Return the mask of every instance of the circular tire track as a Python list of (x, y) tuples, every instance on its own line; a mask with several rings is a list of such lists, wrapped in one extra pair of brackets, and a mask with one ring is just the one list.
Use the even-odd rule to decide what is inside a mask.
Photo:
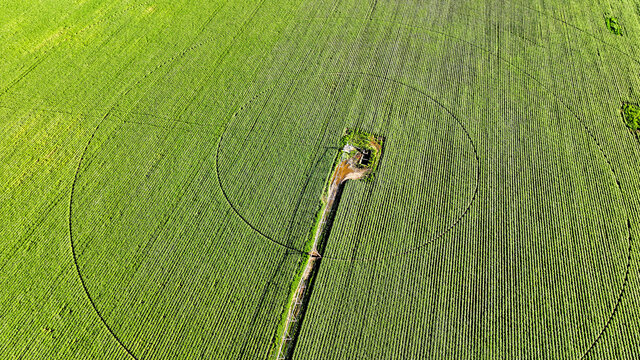
[(72, 183), (69, 204), (69, 213), (68, 220), (70, 244), (72, 252), (72, 255), (78, 277), (79, 278), (83, 289), (93, 309), (107, 330), (130, 357), (137, 360), (137, 358), (111, 328), (97, 307), (87, 287), (78, 262), (73, 233), (72, 219), (74, 194), (76, 185), (80, 171), (81, 166), (83, 162), (89, 147), (103, 122), (109, 118), (111, 112), (109, 111), (101, 120), (94, 130), (83, 151), (74, 175), (74, 178)]
[[(560, 96), (536, 78), (524, 70), (497, 54), (490, 51), (483, 47), (476, 44), (457, 37), (444, 32), (413, 25), (390, 21), (375, 21), (383, 23), (392, 23), (401, 26), (418, 29), (426, 32), (438, 34), (469, 45), (486, 53), (505, 63), (510, 67), (516, 70), (530, 79), (539, 85), (550, 95), (556, 100), (582, 125), (584, 129), (597, 146), (600, 153), (606, 162), (614, 179), (623, 204), (625, 203), (625, 196), (614, 168), (601, 145), (593, 133), (581, 119), (576, 112), (572, 110)], [(622, 302), (623, 298), (629, 279), (632, 249), (631, 222), (625, 205), (624, 207), (626, 215), (628, 249), (625, 276), (612, 311), (598, 335), (580, 358), (583, 359), (587, 357), (591, 351), (606, 332), (617, 312)], [(531, 8), (528, 8), (523, 6), (523, 8), (533, 11), (578, 30), (586, 34), (607, 46), (630, 58), (635, 63), (640, 64), (640, 61), (632, 58), (629, 54), (580, 28), (563, 20), (555, 18)], [(362, 19), (350, 18), (355, 21), (368, 21)]]
[[(391, 21), (382, 21), (370, 20), (375, 22), (388, 23), (394, 23), (401, 26), (420, 29), (420, 30), (441, 35), (472, 46), (493, 56), (529, 78), (541, 86), (567, 109), (584, 127), (588, 134), (596, 144), (601, 154), (607, 163), (616, 183), (621, 196), (624, 202), (624, 193), (614, 169), (602, 147), (588, 127), (582, 123), (579, 116), (555, 93), (534, 77), (502, 57), (480, 46), (449, 34), (435, 30)], [(87, 288), (78, 264), (73, 236), (71, 217), (75, 187), (83, 160), (90, 145), (101, 125), (111, 115), (111, 108), (96, 127), (83, 151), (77, 167), (72, 185), (69, 209), (69, 226), (70, 242), (74, 263), (83, 288), (94, 310), (112, 336), (132, 358), (137, 359), (131, 351), (118, 337), (110, 327), (96, 306)], [(600, 333), (583, 355), (582, 358), (587, 357), (589, 353), (606, 332), (621, 304), (628, 281), (630, 269), (632, 244), (630, 219), (627, 214), (628, 252), (625, 277), (613, 310)], [(449, 109), (429, 95), (414, 87), (396, 80), (374, 74), (342, 72), (344, 73), (331, 73), (336, 75), (357, 74), (378, 77), (387, 81), (391, 81), (408, 87), (419, 92), (437, 104), (454, 117), (469, 138), (473, 145), (473, 149), (477, 160), (479, 160), (475, 143), (462, 123)], [(237, 215), (252, 229), (268, 240), (298, 253), (305, 254), (304, 252), (281, 243), (265, 235), (244, 219), (238, 212), (229, 200), (220, 182), (218, 163), (219, 148), (226, 131), (226, 127), (219, 139), (216, 157), (216, 173), (220, 187), (228, 204)], [(441, 237), (457, 225), (462, 218), (467, 214), (477, 194), (479, 185), (477, 181), (473, 198), (461, 216), (451, 225), (438, 235), (418, 247), (383, 258), (364, 259), (367, 261), (384, 260), (403, 255), (408, 254), (421, 248)], [(579, 28), (564, 21), (550, 17), (565, 24), (589, 35), (609, 47), (629, 57), (627, 53), (591, 34)], [(325, 258), (336, 261), (362, 261), (364, 260), (338, 259)], [(523, 7), (548, 17), (550, 16), (533, 9)], [(480, 172), (480, 163), (478, 162), (477, 177)], [(640, 61), (632, 59), (632, 60), (640, 65)], [(366, 20), (353, 18), (353, 20), (360, 21)]]
[[(408, 28), (412, 28), (446, 37), (459, 42), (467, 44), (492, 56), (533, 81), (544, 89), (548, 94), (565, 108), (581, 125), (596, 145), (600, 154), (606, 162), (615, 182), (623, 204), (625, 203), (625, 196), (614, 168), (601, 145), (593, 133), (581, 119), (579, 115), (572, 109), (567, 104), (558, 94), (526, 71), (503, 57), (479, 45), (444, 32), (394, 21), (385, 21), (339, 16), (334, 18), (338, 18), (363, 22), (373, 22), (393, 24)], [(625, 210), (627, 227), (627, 240), (628, 244), (625, 275), (613, 308), (603, 327), (591, 344), (580, 357), (582, 359), (586, 358), (606, 332), (619, 309), (629, 280), (632, 248), (631, 223), (626, 206), (622, 206)], [(459, 219), (442, 233), (423, 244), (415, 248), (386, 257), (365, 259), (364, 261), (369, 261), (384, 260), (411, 253), (443, 236), (454, 227), (469, 210), (473, 200)], [(633, 59), (629, 54), (599, 38), (563, 20), (557, 19), (530, 8), (524, 7), (523, 8), (534, 11), (582, 32), (611, 48), (632, 59), (636, 63), (640, 65), (640, 61)], [(469, 133), (460, 120), (451, 113), (446, 107), (415, 87), (398, 81), (373, 74), (365, 74), (371, 76), (377, 76), (387, 80), (396, 82), (421, 92), (449, 112), (463, 128), (465, 132), (470, 137)], [(363, 261), (359, 259), (345, 259), (324, 257), (325, 260), (342, 261)], [(279, 242), (260, 232), (265, 238), (279, 245)], [(234, 208), (234, 210), (250, 228), (256, 229), (243, 218)], [(219, 174), (218, 161), (216, 161), (216, 171), (219, 181)], [(225, 198), (231, 207), (233, 206), (225, 193)], [(333, 73), (348, 75), (351, 72)], [(478, 183), (473, 197), (475, 201)], [(480, 166), (478, 162), (478, 175), (480, 170)], [(223, 184), (219, 183), (221, 190)], [(316, 18), (308, 18), (312, 21)], [(477, 154), (474, 142), (474, 150)], [(220, 139), (224, 136), (224, 132)]]
[[(336, 76), (341, 77), (349, 75), (355, 75), (363, 77), (369, 77), (396, 84), (410, 89), (435, 104), (452, 118), (462, 130), (472, 149), (476, 165), (475, 182), (471, 198), (458, 217), (443, 230), (419, 245), (385, 256), (357, 259), (323, 256), (323, 260), (370, 262), (388, 260), (402, 255), (406, 255), (416, 251), (442, 237), (454, 228), (468, 213), (477, 196), (479, 188), (479, 181), (481, 169), (480, 160), (475, 142), (461, 120), (448, 108), (444, 104), (425, 92), (413, 86), (386, 76), (362, 72), (328, 72), (314, 75), (314, 77), (329, 76)], [(227, 203), (241, 220), (250, 228), (268, 241), (292, 251), (302, 254), (309, 255), (309, 253), (288, 245), (264, 233), (244, 217), (239, 211), (228, 196), (225, 190), (220, 177), (219, 158), (221, 145), (227, 131), (228, 127), (226, 127), (219, 139), (216, 152), (216, 173), (219, 186)], [(259, 97), (273, 89), (269, 89), (261, 92), (243, 105), (238, 109), (240, 110), (249, 105)], [(315, 171), (320, 162), (316, 161), (311, 170), (311, 174)], [(299, 196), (300, 198), (306, 190), (306, 183)], [(239, 115), (237, 110), (232, 117), (234, 118)], [(301, 82), (305, 79), (297, 79), (296, 82)], [(331, 147), (325, 147), (325, 151), (333, 148)]]
[[(112, 329), (97, 307), (87, 287), (78, 263), (77, 256), (73, 234), (72, 214), (73, 200), (75, 193), (75, 188), (82, 163), (91, 144), (97, 132), (102, 124), (108, 119), (112, 112), (118, 111), (117, 103), (109, 109), (106, 114), (100, 121), (95, 128), (83, 151), (74, 175), (70, 194), (68, 222), (70, 245), (75, 268), (83, 289), (94, 311), (108, 331), (129, 356), (136, 360), (137, 358)], [(223, 7), (228, 3), (225, 1), (212, 13), (196, 35), (192, 43), (181, 51), (165, 61), (160, 63), (145, 74), (127, 89), (123, 91), (121, 97), (125, 96), (136, 87), (140, 85), (142, 81), (156, 71), (184, 57), (190, 52), (211, 42), (213, 38), (209, 37), (197, 43), (195, 41), (204, 31)], [(219, 67), (223, 60), (230, 52), (238, 37), (242, 35), (264, 4), (266, 0), (261, 0), (254, 8), (250, 15), (243, 23), (234, 35), (231, 42), (215, 62), (214, 71)], [(8, 91), (13, 84), (10, 84), (0, 95), (0, 97)], [(177, 122), (185, 122), (178, 119), (172, 119)], [(128, 7), (125, 11), (129, 11)], [(149, 115), (156, 117), (156, 115)]]
[[(108, 111), (106, 115), (102, 118), (93, 131), (82, 153), (74, 174), (74, 178), (72, 183), (69, 204), (68, 226), (69, 230), (69, 239), (75, 268), (83, 289), (94, 311), (110, 334), (113, 336), (116, 341), (125, 351), (128, 355), (137, 360), (137, 358), (130, 349), (117, 335), (110, 326), (98, 308), (87, 286), (78, 262), (76, 247), (76, 242), (74, 239), (72, 215), (73, 217), (73, 202), (76, 195), (75, 191), (81, 168), (90, 147), (95, 137), (102, 125), (106, 122), (111, 121), (110, 116), (118, 110), (114, 108)], [(159, 128), (166, 132), (176, 131), (176, 129), (157, 125), (152, 123), (142, 123), (129, 121), (121, 119), (119, 124), (132, 124), (136, 126), (147, 126), (155, 128)], [(178, 119), (174, 119), (175, 123), (182, 122)], [(201, 127), (204, 125), (196, 124), (192, 125)], [(199, 134), (204, 132), (198, 129)]]

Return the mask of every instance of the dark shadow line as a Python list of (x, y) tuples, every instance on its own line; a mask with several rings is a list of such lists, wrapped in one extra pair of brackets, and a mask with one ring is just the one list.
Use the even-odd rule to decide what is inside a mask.
[[(219, 186), (223, 196), (230, 207), (237, 216), (248, 226), (262, 237), (268, 240), (273, 243), (283, 247), (292, 251), (296, 253), (309, 255), (308, 253), (288, 245), (272, 238), (261, 231), (254, 226), (241, 214), (239, 212), (232, 203), (229, 198), (222, 184), (220, 176), (219, 165), (220, 146), (223, 138), (224, 138), (224, 133), (219, 137), (216, 153), (216, 173)], [(226, 127), (225, 130), (226, 133)]]
[(307, 300), (301, 305), (297, 323), (296, 328), (297, 330), (293, 332), (291, 340), (290, 345), (286, 348), (284, 356), (285, 359), (292, 359), (298, 341), (303, 328), (306, 312), (310, 302), (315, 286), (318, 273), (320, 267), (322, 262), (322, 257), (316, 260), (315, 268), (311, 277), (305, 290), (304, 296)]
[[(81, 168), (89, 148), (98, 131), (102, 125), (110, 116), (114, 112), (118, 112), (114, 109), (110, 109), (104, 116), (95, 128), (83, 151), (74, 175), (74, 179), (72, 183), (69, 204), (69, 211), (68, 222), (70, 243), (75, 269), (84, 291), (93, 309), (105, 327), (118, 343), (132, 358), (137, 360), (137, 358), (133, 353), (116, 334), (98, 309), (87, 287), (78, 262), (76, 248), (73, 233), (72, 214), (73, 216), (73, 203), (75, 194), (75, 190)], [(145, 126), (159, 127), (167, 131), (176, 130), (151, 123), (141, 123), (124, 120), (121, 123), (130, 123)], [(171, 215), (165, 219), (160, 229), (170, 220)], [(187, 189), (195, 178), (195, 175), (187, 186)], [(177, 208), (173, 208), (172, 213)]]
[[(612, 165), (606, 156), (605, 152), (597, 141), (595, 137), (574, 111), (556, 94), (534, 77), (500, 56), (477, 45), (444, 33), (427, 29), (422, 29), (425, 31), (440, 34), (468, 44), (481, 50), (497, 58), (531, 79), (545, 89), (551, 97), (555, 99), (559, 102), (582, 124), (589, 135), (596, 143), (600, 152), (609, 166), (617, 185), (624, 204), (624, 195), (619, 181)], [(625, 280), (622, 285), (613, 310), (607, 321), (597, 337), (581, 358), (585, 358), (606, 331), (617, 311), (622, 300), (628, 281), (628, 270), (625, 276)], [(468, 212), (470, 208), (470, 204), (459, 219), (447, 229), (435, 237), (423, 244), (415, 248), (386, 257), (362, 259), (356, 261), (374, 261), (390, 259), (401, 255), (405, 255), (415, 251), (440, 238), (453, 228)], [(627, 270), (630, 266), (631, 260), (631, 246), (632, 242), (629, 216), (627, 213), (628, 233), (628, 241), (629, 245), (627, 261)], [(457, 117), (447, 108), (443, 107), (446, 111), (454, 117), (463, 128), (469, 139), (471, 140), (470, 135)], [(443, 105), (422, 91), (412, 86), (398, 82), (400, 83), (422, 93), (439, 105)], [(324, 257), (324, 259), (338, 261), (354, 261), (349, 259)], [(478, 191), (478, 183), (477, 183), (471, 203), (476, 199)], [(472, 142), (477, 161), (479, 161), (477, 150), (473, 141)], [(478, 162), (477, 178), (479, 179), (480, 171), (480, 163)], [(372, 75), (381, 78), (385, 78), (379, 75)], [(335, 73), (338, 75), (347, 73)], [(387, 79), (391, 81), (399, 82), (395, 80)], [(409, 27), (421, 28), (415, 26)]]
[[(404, 86), (417, 92), (438, 105), (448, 113), (458, 124), (463, 130), (472, 147), (477, 166), (476, 175), (476, 182), (472, 198), (465, 209), (461, 214), (459, 218), (443, 231), (428, 241), (416, 247), (384, 257), (377, 257), (353, 260), (344, 258), (324, 257), (324, 259), (336, 261), (356, 261), (367, 262), (385, 260), (410, 253), (417, 250), (442, 237), (457, 225), (468, 212), (477, 197), (479, 188), (480, 170), (480, 160), (476, 145), (470, 134), (459, 118), (450, 110), (437, 100), (420, 89), (397, 80), (392, 79), (385, 76), (360, 72), (336, 72), (332, 73), (321, 73), (309, 77), (331, 76), (335, 75), (339, 76), (348, 75), (368, 76), (377, 78)], [(216, 171), (219, 185), (224, 197), (228, 204), (240, 219), (248, 225), (253, 230), (269, 241), (293, 251), (303, 254), (309, 255), (309, 253), (300, 250), (280, 241), (274, 239), (264, 233), (248, 221), (235, 207), (232, 203), (223, 187), (220, 176), (219, 162), (220, 150), (222, 141), (226, 134), (228, 127), (226, 127), (219, 139), (216, 155)], [(251, 103), (258, 96), (254, 96), (247, 104)], [(234, 116), (238, 114), (237, 111)]]
[[(617, 185), (624, 205), (624, 195), (618, 178), (613, 167), (599, 143), (586, 125), (582, 122), (577, 114), (556, 94), (534, 77), (525, 71), (499, 55), (492, 52), (480, 46), (446, 33), (424, 28), (417, 26), (407, 25), (399, 23), (399, 25), (421, 29), (425, 31), (439, 34), (467, 44), (495, 57), (499, 60), (504, 62), (510, 66), (531, 79), (545, 89), (550, 96), (559, 102), (582, 124), (589, 135), (597, 145), (600, 152), (609, 166)], [(476, 199), (478, 191), (478, 183), (477, 181), (472, 201), (459, 219), (447, 229), (429, 241), (413, 249), (382, 258), (371, 258), (358, 261), (365, 261), (386, 260), (401, 255), (405, 255), (421, 248), (441, 237), (454, 227), (468, 212), (472, 203)], [(614, 308), (604, 327), (596, 339), (583, 355), (581, 358), (585, 358), (606, 331), (616, 313), (621, 302), (628, 282), (628, 270), (621, 288)], [(386, 79), (409, 87), (421, 93), (445, 109), (461, 126), (472, 143), (475, 155), (478, 161), (477, 178), (479, 181), (480, 169), (479, 159), (476, 147), (467, 130), (457, 117), (452, 112), (430, 96), (422, 91), (414, 87), (392, 79)], [(630, 266), (631, 258), (631, 248), (632, 240), (631, 235), (630, 220), (627, 213), (628, 233), (628, 241), (629, 245), (627, 261), (627, 270)], [(324, 259), (339, 261), (354, 261), (349, 259), (333, 258), (324, 257)], [(594, 36), (592, 37), (628, 56), (629, 55), (625, 53)], [(384, 76), (361, 73), (359, 74), (369, 75), (384, 79)], [(351, 73), (335, 73), (336, 75), (349, 74)], [(640, 62), (632, 58), (636, 63)], [(568, 23), (567, 25), (577, 28)]]
[[(407, 254), (416, 250), (441, 237), (457, 224), (468, 212), (471, 205), (477, 197), (480, 171), (480, 163), (476, 146), (467, 130), (458, 118), (447, 108), (430, 96), (416, 88), (392, 79), (380, 77), (384, 79), (402, 84), (419, 92), (446, 110), (458, 123), (463, 129), (472, 144), (475, 156), (477, 161), (476, 184), (473, 197), (469, 205), (459, 219), (439, 235), (428, 242), (408, 251), (396, 254), (386, 258), (372, 258), (369, 260), (382, 260), (400, 255)], [(69, 218), (69, 229), (74, 260), (79, 277), (86, 294), (94, 309), (109, 331), (125, 350), (135, 359), (135, 357), (124, 345), (106, 323), (97, 309), (87, 290), (84, 280), (81, 276), (76, 257), (75, 248), (72, 237), (71, 222), (71, 215), (74, 190), (80, 168), (86, 152), (100, 125), (110, 114), (110, 109), (95, 130), (86, 146), (77, 168), (72, 186), (71, 194)], [(583, 356), (584, 359), (607, 329), (621, 302), (624, 291), (627, 284), (631, 258), (631, 246), (630, 221), (627, 215), (627, 221), (629, 233), (629, 249), (626, 276), (619, 296), (613, 311), (604, 328), (591, 346)], [(224, 190), (220, 181), (220, 177), (218, 167), (218, 162), (220, 145), (223, 135), (219, 139), (216, 157), (216, 171), (220, 188), (227, 202), (235, 213), (253, 230), (267, 239), (292, 251), (304, 254), (306, 253), (278, 242), (270, 238), (254, 227), (243, 218), (231, 203)], [(476, 45), (444, 33), (428, 29), (420, 28), (427, 31), (439, 34), (464, 42), (480, 49), (498, 58), (532, 79), (549, 91), (549, 90), (536, 79), (524, 71), (497, 55), (487, 50)], [(608, 46), (630, 57), (628, 54), (579, 28), (562, 20), (558, 20), (585, 33)], [(596, 140), (599, 149), (605, 158), (610, 167), (622, 196), (624, 198), (620, 185), (614, 170), (599, 144)], [(577, 116), (555, 93), (551, 92), (554, 98), (558, 99), (576, 118)], [(595, 142), (595, 138), (585, 125), (585, 128)], [(408, 25), (404, 25), (408, 27), (421, 28), (416, 26)], [(371, 74), (359, 73), (370, 76), (377, 76)], [(633, 62), (640, 63), (638, 61), (632, 58)], [(187, 51), (197, 47), (192, 46)], [(332, 259), (334, 260), (345, 261), (341, 259)], [(349, 74), (347, 73), (335, 73), (338, 74)], [(165, 64), (159, 65), (156, 69)], [(197, 45), (200, 46), (206, 42)], [(529, 10), (538, 11), (533, 9)]]
[[(592, 350), (597, 344), (601, 338), (605, 335), (606, 331), (610, 325), (614, 318), (621, 304), (624, 293), (629, 280), (630, 267), (631, 261), (631, 254), (632, 250), (631, 241), (632, 239), (630, 234), (629, 236), (629, 241), (627, 262), (625, 276), (622, 284), (621, 289), (611, 314), (607, 320), (603, 328), (587, 350), (581, 357), (580, 359), (585, 359)], [(631, 226), (629, 218), (627, 224), (628, 231), (631, 232)]]
[(94, 311), (108, 331), (129, 356), (137, 360), (136, 356), (131, 351), (120, 339), (108, 324), (96, 305), (87, 287), (79, 266), (77, 259), (77, 255), (73, 235), (72, 225), (73, 203), (75, 188), (83, 161), (90, 145), (103, 122), (110, 116), (110, 112), (107, 113), (96, 127), (84, 149), (74, 175), (74, 179), (71, 188), (69, 204), (69, 215), (68, 219), (69, 235), (70, 242), (73, 260), (75, 265), (76, 272), (80, 281), (85, 294)]
[[(110, 108), (97, 126), (91, 136), (84, 149), (77, 167), (72, 185), (69, 206), (69, 215), (68, 219), (70, 242), (72, 255), (77, 273), (84, 291), (92, 307), (108, 331), (125, 351), (128, 355), (137, 360), (136, 356), (132, 352), (115, 333), (101, 314), (89, 292), (79, 266), (73, 237), (72, 224), (72, 217), (73, 199), (80, 169), (88, 149), (97, 132), (104, 121), (109, 117), (111, 113), (117, 111), (117, 104)], [(129, 92), (140, 84), (142, 80), (158, 69), (171, 62), (184, 56), (188, 52), (212, 40), (209, 38), (200, 43), (192, 45), (188, 48), (182, 51), (181, 53), (158, 65), (145, 75), (133, 84), (124, 92), (122, 96), (126, 96)], [(218, 12), (226, 3), (217, 8), (207, 21), (195, 38), (201, 35), (206, 27), (212, 20)], [(255, 11), (252, 15), (255, 16)], [(263, 0), (260, 5), (265, 1)]]
[(368, 20), (373, 20), (373, 17), (375, 12), (377, 8), (378, 2), (378, 0), (373, 0), (373, 3), (370, 10), (368, 18), (370, 19)]
[(471, 207), (476, 200), (479, 188), (481, 165), (480, 159), (475, 142), (461, 120), (449, 109), (440, 102), (425, 92), (413, 86), (397, 80), (381, 75), (359, 72), (337, 72), (333, 73), (325, 73), (322, 75), (338, 75), (336, 76), (351, 75), (368, 76), (391, 82), (408, 88), (418, 93), (431, 101), (437, 105), (450, 115), (458, 124), (462, 129), (472, 147), (476, 162), (476, 181), (472, 197), (466, 207), (458, 218), (444, 230), (424, 243), (412, 248), (386, 256), (357, 259), (324, 256), (323, 259), (335, 261), (355, 261), (366, 262), (388, 260), (399, 256), (408, 254), (418, 250), (440, 238), (453, 229), (468, 213)]
[(289, 221), (289, 224), (286, 231), (287, 237), (286, 245), (290, 245), (292, 238), (292, 234), (295, 220), (308, 186), (311, 181), (316, 170), (329, 149), (330, 148), (325, 147), (323, 152), (318, 158), (318, 160), (313, 163), (311, 168), (309, 171), (302, 189), (298, 195), (296, 204), (293, 212)]
[[(221, 144), (226, 134), (227, 126), (223, 133), (218, 140), (217, 148), (216, 153), (216, 173), (218, 184), (224, 198), (229, 206), (238, 217), (243, 222), (250, 228), (264, 238), (275, 244), (283, 247), (295, 253), (306, 255), (310, 255), (309, 253), (301, 250), (282, 242), (275, 239), (266, 234), (257, 228), (242, 215), (236, 208), (231, 201), (226, 192), (222, 183), (220, 176), (219, 161)], [(316, 168), (322, 157), (317, 161), (313, 168)], [(332, 147), (325, 147), (325, 151), (328, 149), (337, 149)]]
[[(248, 327), (250, 330), (255, 330), (254, 327), (261, 310), (265, 301), (271, 285), (274, 285), (275, 279), (279, 274), (281, 269), (289, 255), (290, 255), (288, 250), (283, 253), (283, 257), (279, 262), (277, 266), (270, 279), (264, 287), (254, 309), (254, 313)], [(250, 340), (252, 340), (251, 332), (248, 336), (244, 336), (243, 343), (240, 351), (237, 359), (242, 359)]]

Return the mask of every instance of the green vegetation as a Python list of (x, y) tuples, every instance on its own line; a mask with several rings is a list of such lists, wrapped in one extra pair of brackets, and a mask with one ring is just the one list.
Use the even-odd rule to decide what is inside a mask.
[(525, 2), (421, 1), (320, 1), (161, 0), (5, 1), (0, 4), (0, 327), (0, 359), (265, 359), (273, 349), (321, 211), (319, 199), (340, 156), (339, 143), (349, 141), (371, 151), (371, 137), (384, 136), (382, 159), (376, 151), (368, 166), (375, 170), (375, 181), (354, 181), (345, 186), (335, 213), (292, 358), (305, 360), (364, 359), (536, 358), (635, 359), (640, 348), (640, 167), (638, 138), (621, 130), (620, 116), (635, 134), (640, 128), (638, 58), (640, 23), (627, 14), (633, 3), (616, 1), (597, 3), (542, 0), (531, 6)]
[(378, 137), (365, 131), (358, 129), (345, 129), (345, 135), (341, 139), (341, 145), (343, 146), (349, 144), (358, 148), (367, 149), (373, 149), (373, 148), (370, 142), (370, 138), (374, 138)]
[(281, 344), (282, 340), (280, 335), (283, 333), (284, 327), (286, 324), (288, 313), (299, 282), (303, 275), (303, 271), (307, 265), (308, 257), (310, 256), (306, 255), (299, 258), (296, 271), (295, 272), (290, 285), (289, 296), (281, 311), (281, 316), (275, 332), (274, 332), (268, 352), (269, 358), (273, 358), (277, 356), (278, 350)]
[(636, 131), (640, 131), (640, 106), (630, 103), (624, 103), (622, 107), (622, 112), (625, 123), (631, 130)]
[[(367, 178), (367, 180), (371, 180), (375, 176), (375, 172), (377, 168), (382, 155), (382, 152), (384, 137), (358, 129), (346, 129), (345, 134), (341, 139), (340, 143), (343, 147), (348, 144), (360, 150), (366, 150), (370, 152), (370, 157), (369, 162), (365, 165), (359, 165), (371, 169), (371, 173)], [(354, 156), (356, 152), (355, 149), (348, 154), (348, 158)]]
[(606, 25), (608, 28), (613, 34), (622, 36), (623, 35), (621, 26), (620, 25), (617, 18), (615, 17), (606, 17), (605, 19)]

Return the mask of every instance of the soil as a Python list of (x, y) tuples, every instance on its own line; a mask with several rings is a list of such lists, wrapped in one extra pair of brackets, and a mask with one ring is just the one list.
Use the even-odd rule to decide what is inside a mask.
[[(317, 269), (318, 261), (322, 256), (318, 250), (318, 245), (322, 238), (324, 232), (328, 217), (333, 208), (335, 200), (340, 188), (345, 181), (362, 179), (370, 173), (371, 169), (357, 166), (363, 154), (359, 152), (356, 155), (342, 161), (337, 165), (332, 177), (326, 197), (323, 201), (325, 202), (324, 209), (314, 237), (314, 241), (305, 267), (301, 278), (296, 289), (296, 293), (290, 305), (288, 318), (285, 324), (285, 329), (278, 354), (277, 359), (286, 359), (288, 351), (287, 346), (289, 341), (294, 337), (291, 335), (297, 331), (298, 316), (308, 299), (305, 293), (312, 277)], [(378, 152), (382, 148), (374, 139), (370, 139), (371, 145), (375, 147)], [(344, 150), (347, 150), (350, 145), (346, 145)]]

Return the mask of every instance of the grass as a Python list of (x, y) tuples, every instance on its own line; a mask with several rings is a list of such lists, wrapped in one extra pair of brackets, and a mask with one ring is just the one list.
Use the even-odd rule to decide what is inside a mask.
[(346, 129), (345, 134), (341, 139), (340, 143), (342, 147), (349, 144), (359, 149), (371, 151), (371, 157), (369, 163), (365, 167), (371, 169), (371, 174), (367, 176), (366, 181), (372, 181), (375, 175), (375, 173), (382, 155), (382, 148), (384, 140), (382, 136), (364, 131), (356, 128), (357, 129)]
[(607, 27), (613, 34), (621, 36), (623, 35), (622, 29), (616, 17), (607, 17), (606, 16), (605, 21)]
[(289, 292), (289, 296), (285, 304), (282, 309), (281, 317), (275, 332), (270, 346), (268, 352), (270, 358), (275, 358), (278, 354), (279, 349), (282, 342), (281, 334), (282, 335), (288, 318), (288, 314), (291, 306), (292, 300), (298, 287), (298, 285), (302, 277), (304, 270), (307, 265), (308, 255), (301, 256), (298, 261), (297, 268), (291, 281)]
[[(375, 160), (375, 182), (351, 182), (343, 191), (294, 355), (298, 359), (382, 358), (387, 359), (458, 358), (636, 358), (640, 342), (640, 294), (638, 244), (640, 237), (640, 191), (638, 141), (617, 127), (618, 110), (631, 131), (639, 130), (639, 105), (630, 102), (640, 89), (640, 67), (629, 49), (638, 48), (639, 23), (622, 17), (602, 19), (602, 14), (622, 13), (628, 6), (619, 2), (595, 3), (543, 0), (532, 9), (517, 3), (401, 2), (341, 1), (155, 1), (147, 6), (128, 0), (48, 1), (30, 2), (6, 0), (0, 8), (0, 359), (133, 359), (172, 359), (265, 358), (271, 349), (304, 257), (296, 253), (308, 249), (323, 190), (345, 128), (354, 129), (351, 140), (365, 146), (370, 135), (383, 134), (384, 158)], [(605, 39), (594, 35), (603, 25), (621, 37)]]
[(634, 131), (640, 131), (640, 108), (638, 105), (630, 103), (624, 103), (621, 110), (622, 112), (624, 121), (628, 128)]

